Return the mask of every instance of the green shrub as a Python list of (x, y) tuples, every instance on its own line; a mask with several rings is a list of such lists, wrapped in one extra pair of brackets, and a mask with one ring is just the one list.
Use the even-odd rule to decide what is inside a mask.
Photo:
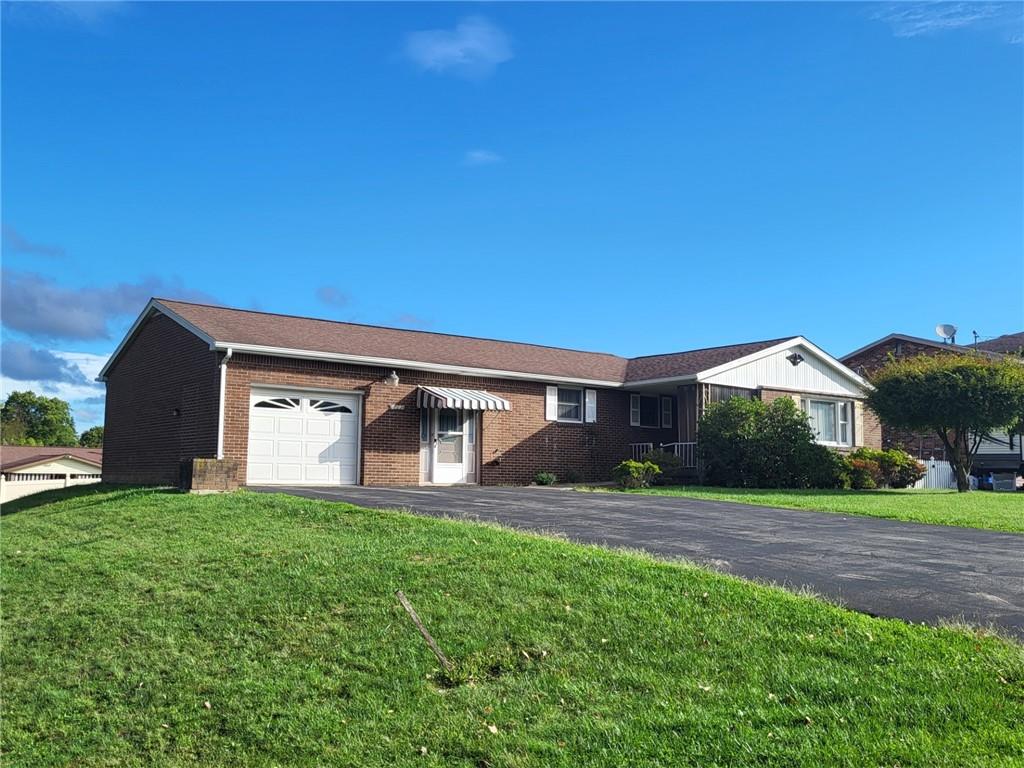
[(705, 482), (713, 485), (770, 488), (841, 487), (845, 482), (845, 464), (834, 452), (816, 442), (805, 416), (790, 398), (780, 398), (768, 404), (761, 401), (737, 397), (708, 407), (701, 418), (699, 448)]
[(863, 447), (856, 450), (850, 454), (851, 461), (856, 460), (868, 461), (877, 463), (879, 470), (873, 477), (877, 485), (892, 488), (905, 488), (911, 486), (924, 476), (926, 468), (909, 454), (899, 449), (887, 449), (883, 450)]
[(644, 455), (641, 460), (655, 464), (660, 472), (652, 479), (655, 485), (672, 485), (679, 484), (685, 475), (681, 459), (673, 453), (662, 450), (653, 450)]
[(557, 482), (557, 477), (554, 473), (546, 471), (540, 471), (535, 474), (534, 481), (537, 485), (545, 486), (552, 485)]
[(645, 488), (650, 486), (653, 480), (661, 471), (657, 465), (649, 461), (642, 461), (626, 460), (617, 465), (612, 471), (613, 478), (622, 488)]
[(879, 463), (871, 459), (859, 458), (849, 458), (849, 464), (850, 486), (854, 489), (872, 489), (878, 487), (881, 481), (881, 469)]

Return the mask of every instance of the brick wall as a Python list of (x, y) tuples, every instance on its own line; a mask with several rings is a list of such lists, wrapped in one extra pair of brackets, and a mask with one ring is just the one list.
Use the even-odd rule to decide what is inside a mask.
[(156, 314), (143, 324), (108, 375), (105, 413), (103, 481), (114, 483), (178, 485), (181, 460), (199, 456), (213, 457), (216, 453), (219, 374), (216, 354), (204, 342), (165, 316)]
[[(921, 355), (949, 354), (950, 350), (905, 340), (892, 339), (886, 342), (877, 344), (845, 360), (846, 365), (868, 379), (891, 359), (899, 359)], [(920, 459), (936, 458), (942, 460), (945, 456), (945, 449), (937, 434), (929, 433), (920, 433), (897, 429), (883, 424), (878, 425), (878, 417), (871, 413), (880, 435), (880, 447), (901, 449)]]
[(416, 405), (416, 389), (421, 384), (486, 390), (511, 402), (511, 412), (482, 412), (479, 439), (482, 484), (527, 484), (539, 470), (554, 471), (560, 478), (592, 481), (609, 479), (611, 468), (628, 455), (631, 442), (674, 442), (676, 429), (643, 429), (629, 426), (629, 393), (617, 390), (598, 390), (598, 421), (592, 424), (569, 424), (544, 420), (545, 387), (544, 383), (435, 374), (399, 369), (400, 384), (394, 387), (382, 382), (391, 369), (324, 362), (235, 354), (228, 366), (225, 418), (225, 457), (239, 462), (239, 477), (245, 482), (250, 389), (255, 385), (297, 387), (360, 392), (363, 396), (361, 483), (367, 485), (416, 485), (419, 481), (419, 410)]
[(240, 485), (238, 477), (238, 462), (229, 459), (195, 458), (183, 462), (181, 489), (195, 492), (232, 491), (237, 489)]

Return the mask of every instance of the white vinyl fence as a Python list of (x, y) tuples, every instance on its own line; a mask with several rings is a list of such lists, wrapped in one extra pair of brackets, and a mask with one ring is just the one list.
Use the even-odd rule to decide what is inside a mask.
[(956, 476), (949, 462), (936, 460), (926, 460), (921, 462), (926, 466), (926, 475), (914, 485), (914, 488), (935, 489), (947, 489), (956, 487)]

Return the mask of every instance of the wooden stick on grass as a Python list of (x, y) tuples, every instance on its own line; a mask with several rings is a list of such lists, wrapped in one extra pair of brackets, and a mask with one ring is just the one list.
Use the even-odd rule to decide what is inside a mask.
[(453, 674), (453, 666), (443, 653), (422, 622), (412, 605), (401, 590), (397, 590), (395, 594), (402, 605), (409, 615), (424, 639), (448, 675)]

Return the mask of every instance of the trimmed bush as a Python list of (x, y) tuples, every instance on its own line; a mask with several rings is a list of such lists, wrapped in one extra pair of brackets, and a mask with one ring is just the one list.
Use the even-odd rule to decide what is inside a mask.
[(649, 461), (642, 461), (626, 460), (617, 465), (612, 471), (613, 478), (623, 488), (632, 489), (649, 487), (654, 479), (661, 471), (657, 465)]
[(535, 474), (534, 480), (535, 484), (542, 486), (554, 485), (557, 481), (557, 477), (554, 473), (546, 471), (540, 471)]
[(684, 472), (681, 459), (673, 453), (662, 450), (655, 450), (649, 452), (642, 457), (642, 461), (653, 463), (659, 468), (659, 472), (653, 479), (654, 485), (675, 485), (680, 483), (684, 476)]
[(872, 475), (877, 487), (904, 488), (911, 486), (924, 476), (927, 468), (909, 454), (899, 449), (888, 449), (884, 450), (862, 447), (849, 454), (851, 462), (857, 460), (875, 462), (878, 466), (878, 472)]
[(768, 404), (761, 401), (736, 397), (709, 406), (701, 417), (699, 429), (699, 446), (705, 483), (730, 487), (795, 488), (826, 488), (841, 487), (845, 481), (845, 467), (842, 459), (829, 449), (816, 443), (806, 417), (790, 398), (780, 398)]
[(861, 458), (849, 458), (849, 469), (850, 487), (854, 489), (873, 489), (878, 487), (881, 481), (882, 473), (879, 463), (871, 459)]

